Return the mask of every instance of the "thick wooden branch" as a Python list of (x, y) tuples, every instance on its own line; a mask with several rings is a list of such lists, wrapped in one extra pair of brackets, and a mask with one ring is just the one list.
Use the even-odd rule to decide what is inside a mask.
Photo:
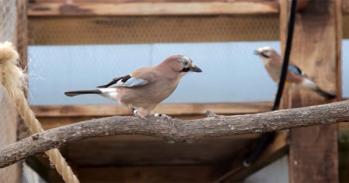
[(312, 125), (329, 124), (349, 121), (349, 101), (343, 101), (330, 104), (308, 107), (255, 114), (228, 116), (213, 116), (202, 119), (185, 121), (177, 119), (157, 118), (153, 117), (146, 120), (134, 117), (122, 117), (118, 116), (98, 119), (94, 119), (70, 125), (52, 129), (31, 136), (8, 146), (0, 150), (0, 167), (5, 167), (34, 154), (46, 151), (53, 148), (57, 148), (69, 142), (75, 141), (91, 137), (132, 134), (148, 135), (163, 138), (171, 141), (182, 142), (195, 140), (206, 137), (214, 137), (253, 133), (258, 133)]

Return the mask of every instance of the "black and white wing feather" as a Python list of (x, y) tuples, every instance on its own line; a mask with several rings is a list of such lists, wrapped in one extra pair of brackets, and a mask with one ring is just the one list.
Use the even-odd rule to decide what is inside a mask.
[(115, 78), (107, 84), (105, 85), (98, 86), (98, 88), (102, 88), (115, 87), (121, 87), (130, 88), (142, 86), (146, 85), (148, 82), (149, 81), (139, 78), (133, 77), (129, 75), (128, 75), (120, 77), (116, 78)]

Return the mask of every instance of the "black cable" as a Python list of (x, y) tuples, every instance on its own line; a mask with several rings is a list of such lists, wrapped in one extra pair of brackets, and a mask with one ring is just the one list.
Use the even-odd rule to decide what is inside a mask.
[[(272, 109), (273, 111), (279, 109), (280, 104), (285, 84), (287, 75), (288, 68), (292, 46), (293, 36), (296, 17), (297, 4), (297, 0), (292, 0), (291, 5), (290, 16), (289, 14), (288, 28), (286, 44), (284, 53), (283, 62), (281, 70), (277, 93), (274, 102)], [(264, 151), (268, 145), (272, 142), (275, 136), (276, 132), (267, 132), (269, 133), (265, 133), (257, 140), (256, 147), (255, 151), (251, 154), (243, 161), (243, 165), (246, 167), (250, 166), (252, 162), (253, 163), (257, 160)]]
[(283, 60), (282, 70), (281, 71), (279, 83), (277, 93), (275, 98), (274, 103), (272, 110), (277, 110), (279, 107), (281, 101), (282, 95), (284, 88), (286, 80), (289, 63), (292, 46), (294, 30), (295, 23), (296, 17), (297, 4), (297, 0), (293, 0), (291, 3), (291, 10), (289, 18), (288, 27), (288, 31), (285, 49)]

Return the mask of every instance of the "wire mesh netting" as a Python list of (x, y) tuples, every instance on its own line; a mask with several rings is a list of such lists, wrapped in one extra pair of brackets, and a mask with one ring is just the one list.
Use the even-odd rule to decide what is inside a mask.
[(0, 0), (0, 42), (6, 41), (10, 41), (14, 40), (16, 33), (16, 1), (2, 0)]
[(265, 40), (273, 40), (278, 39), (279, 29), (278, 16), (274, 15), (265, 15), (263, 16), (207, 16), (185, 17), (181, 16), (149, 17), (108, 17), (64, 18), (33, 18), (30, 29), (31, 40), (32, 44), (103, 44), (134, 43), (171, 42), (191, 42), (224, 41), (242, 41)]

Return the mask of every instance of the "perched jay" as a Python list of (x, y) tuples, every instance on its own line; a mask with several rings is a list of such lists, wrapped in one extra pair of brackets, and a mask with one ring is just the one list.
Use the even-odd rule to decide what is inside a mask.
[(173, 55), (164, 60), (162, 63), (153, 67), (140, 68), (127, 75), (115, 78), (107, 84), (100, 86), (93, 90), (89, 90), (69, 91), (64, 94), (68, 96), (73, 96), (85, 94), (97, 94), (118, 101), (122, 104), (133, 110), (134, 115), (144, 118), (151, 114), (151, 112), (158, 104), (169, 96), (176, 88), (182, 76), (189, 72), (203, 72), (200, 68), (193, 64), (191, 59), (182, 55)]
[[(314, 82), (303, 73), (300, 68), (295, 65), (290, 64), (288, 68), (288, 70), (286, 82), (288, 83), (292, 83), (297, 85), (311, 90), (326, 98), (327, 99), (333, 99), (337, 96), (335, 95), (327, 92), (322, 89)], [(279, 82), (280, 72), (282, 65), (282, 58), (273, 48), (267, 47), (263, 47), (256, 50), (255, 49), (255, 54), (259, 56), (261, 58), (268, 73), (274, 82), (278, 83)]]

